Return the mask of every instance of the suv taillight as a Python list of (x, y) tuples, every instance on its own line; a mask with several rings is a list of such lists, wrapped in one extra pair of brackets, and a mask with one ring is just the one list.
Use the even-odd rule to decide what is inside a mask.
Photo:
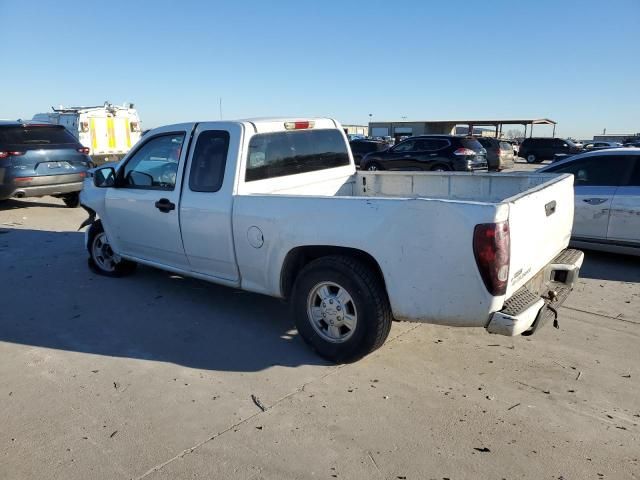
[(77, 148), (77, 151), (80, 153), (87, 155), (90, 153), (90, 149), (87, 147), (80, 147), (82, 148)]
[(454, 155), (465, 156), (472, 156), (477, 154), (477, 152), (471, 149), (467, 148), (457, 148), (453, 153)]
[(27, 152), (21, 151), (0, 151), (0, 159), (2, 158), (6, 158), (12, 156), (21, 156), (25, 154)]
[(480, 274), (487, 289), (493, 296), (500, 296), (506, 294), (507, 283), (509, 272), (510, 248), (510, 237), (508, 221), (495, 223), (479, 224), (474, 228), (473, 249), (475, 258)]

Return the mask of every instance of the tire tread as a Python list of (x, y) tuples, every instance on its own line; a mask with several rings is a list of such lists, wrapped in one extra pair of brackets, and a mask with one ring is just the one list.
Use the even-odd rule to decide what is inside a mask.
[(328, 268), (337, 267), (338, 272), (344, 268), (359, 277), (365, 284), (370, 294), (369, 300), (373, 302), (376, 315), (374, 322), (374, 339), (367, 335), (355, 351), (337, 360), (342, 361), (354, 361), (376, 350), (382, 346), (390, 333), (393, 317), (392, 311), (384, 285), (377, 272), (367, 264), (355, 258), (344, 255), (330, 255), (321, 257), (310, 262), (300, 272), (299, 277), (312, 270), (321, 267)]

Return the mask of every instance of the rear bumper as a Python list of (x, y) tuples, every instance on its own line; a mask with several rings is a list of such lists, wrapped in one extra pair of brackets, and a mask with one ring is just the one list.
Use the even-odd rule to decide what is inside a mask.
[(522, 335), (531, 335), (548, 320), (556, 317), (554, 311), (562, 305), (572, 290), (579, 277), (579, 271), (585, 255), (580, 250), (568, 249), (562, 252), (553, 260), (536, 276), (506, 301), (501, 311), (493, 313), (486, 328), (489, 333), (509, 336)]
[(84, 183), (80, 181), (78, 182), (74, 182), (61, 184), (39, 185), (22, 186), (20, 185), (6, 185), (0, 186), (0, 199), (35, 197), (39, 197), (49, 195), (59, 195), (81, 191)]

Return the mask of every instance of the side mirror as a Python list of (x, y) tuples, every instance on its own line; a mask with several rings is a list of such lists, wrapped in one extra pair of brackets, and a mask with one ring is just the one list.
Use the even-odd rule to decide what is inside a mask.
[(106, 167), (95, 170), (93, 174), (93, 180), (94, 186), (99, 188), (103, 188), (114, 187), (116, 174), (114, 167)]

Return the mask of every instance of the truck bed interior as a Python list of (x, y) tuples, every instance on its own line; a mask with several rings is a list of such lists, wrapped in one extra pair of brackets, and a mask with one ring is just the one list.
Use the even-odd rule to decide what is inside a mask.
[(565, 177), (551, 174), (521, 173), (496, 174), (490, 173), (428, 172), (358, 172), (354, 175), (337, 174), (335, 178), (327, 178), (325, 170), (323, 176), (314, 181), (313, 174), (306, 174), (304, 182), (296, 181), (293, 175), (274, 189), (272, 184), (266, 188), (250, 188), (248, 193), (260, 194), (326, 196), (371, 197), (421, 198), (439, 200), (488, 203), (499, 203), (514, 200), (525, 192), (528, 194), (549, 184), (554, 183)]

